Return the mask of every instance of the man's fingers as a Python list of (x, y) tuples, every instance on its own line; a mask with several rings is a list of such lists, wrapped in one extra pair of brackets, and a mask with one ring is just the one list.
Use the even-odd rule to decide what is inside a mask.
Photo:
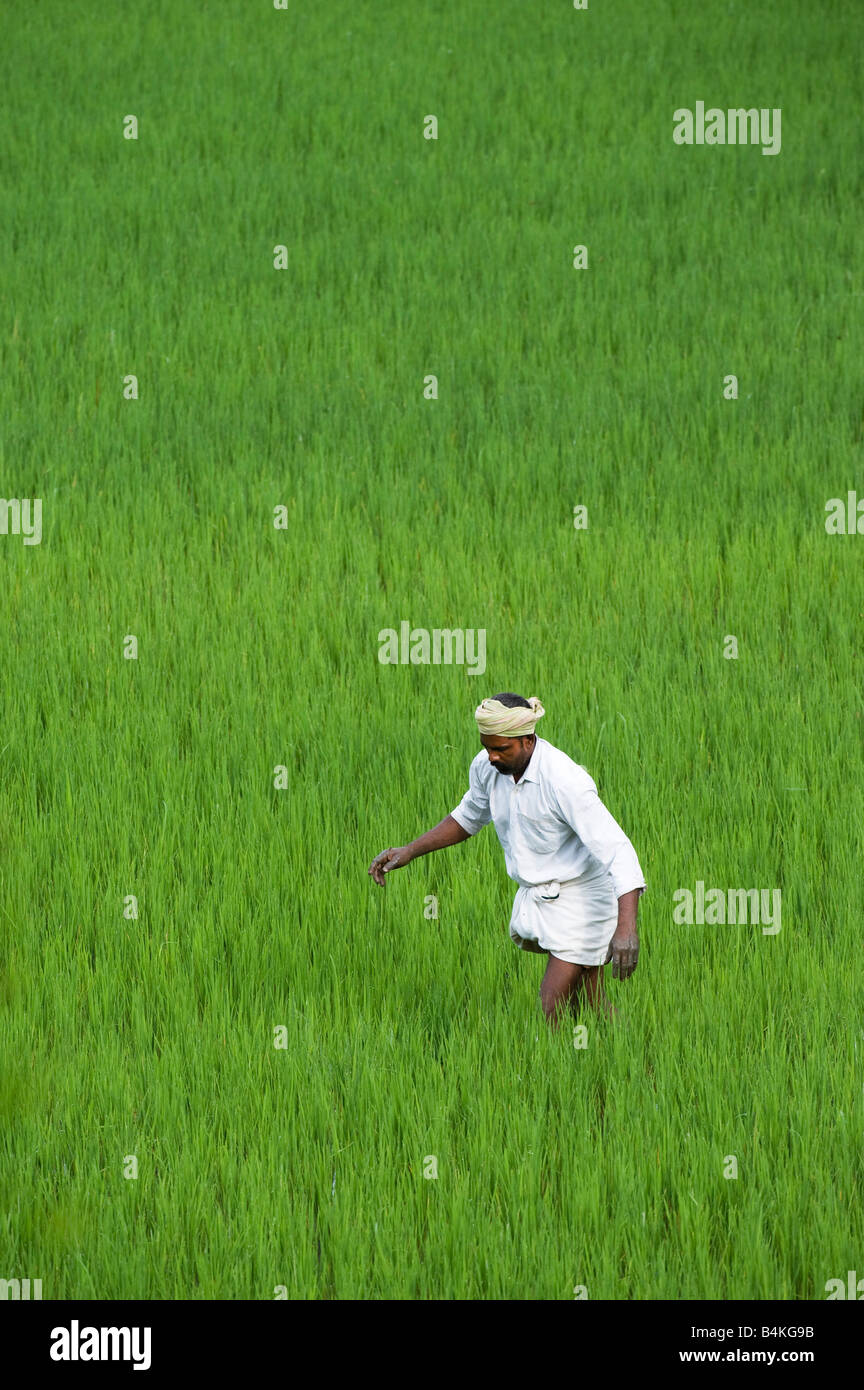
[(368, 871), (379, 885), (383, 886), (385, 882), (385, 875), (391, 870), (402, 865), (402, 857), (399, 851), (395, 850), (391, 848), (382, 852), (373, 860)]
[(638, 962), (638, 947), (618, 947), (613, 944), (610, 951), (613, 967), (613, 979), (627, 979), (634, 971)]
[[(622, 952), (618, 962), (618, 978), (623, 979), (628, 978), (635, 970), (638, 958), (638, 952), (630, 951)], [(613, 976), (615, 974), (613, 966)]]
[(385, 882), (382, 870), (384, 864), (391, 852), (389, 849), (382, 852), (374, 859), (369, 867), (368, 873), (372, 876), (375, 882), (382, 886)]

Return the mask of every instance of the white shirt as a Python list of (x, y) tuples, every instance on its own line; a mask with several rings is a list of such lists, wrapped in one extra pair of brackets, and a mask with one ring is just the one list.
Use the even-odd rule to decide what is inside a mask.
[(598, 797), (596, 785), (586, 770), (545, 740), (537, 736), (532, 756), (518, 784), (511, 775), (496, 772), (484, 749), (473, 759), (469, 771), (469, 789), (451, 815), (472, 836), (491, 820), (504, 850), (507, 874), (522, 886), (532, 886), (558, 880), (562, 882), (597, 872), (597, 863), (611, 874), (617, 898), (636, 888), (647, 888), (633, 845)]

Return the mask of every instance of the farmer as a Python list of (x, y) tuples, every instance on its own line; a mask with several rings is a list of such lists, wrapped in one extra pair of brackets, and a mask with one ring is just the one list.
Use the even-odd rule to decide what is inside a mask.
[(386, 849), (374, 859), (367, 872), (383, 887), (386, 874), (425, 854), (464, 841), (492, 820), (504, 853), (508, 875), (518, 883), (508, 932), (519, 948), (549, 956), (539, 993), (544, 1015), (554, 1030), (568, 1005), (576, 1014), (582, 990), (593, 1008), (614, 1014), (602, 986), (603, 965), (612, 960), (614, 978), (627, 979), (636, 968), (639, 948), (636, 923), (638, 898), (647, 888), (633, 845), (600, 800), (592, 777), (566, 754), (535, 734), (536, 722), (546, 713), (539, 699), (505, 693), (483, 700), (474, 713), (484, 751), (476, 755), (469, 769), (469, 787), (458, 806), (436, 826), (404, 847)]

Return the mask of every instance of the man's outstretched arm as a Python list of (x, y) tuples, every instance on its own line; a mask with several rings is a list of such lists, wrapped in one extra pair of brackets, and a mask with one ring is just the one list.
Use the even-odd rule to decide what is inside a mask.
[(386, 849), (374, 859), (367, 871), (381, 887), (385, 884), (385, 874), (396, 868), (405, 866), (413, 859), (460, 842), (470, 837), (469, 833), (456, 821), (452, 815), (448, 815), (437, 825), (404, 847)]

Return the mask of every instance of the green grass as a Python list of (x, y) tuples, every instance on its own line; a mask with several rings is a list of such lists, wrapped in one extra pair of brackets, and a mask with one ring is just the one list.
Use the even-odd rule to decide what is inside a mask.
[[(553, 5), (459, 3), (269, 7), (230, 0), (75, 7), (53, 2), (9, 11), (0, 59), (3, 197), (0, 201), (0, 493), (44, 499), (42, 545), (0, 535), (0, 1047), (0, 1277), (42, 1278), (44, 1298), (322, 1298), (571, 1299), (578, 1284), (594, 1299), (816, 1299), (862, 1257), (860, 951), (863, 539), (825, 534), (825, 501), (857, 488), (862, 498), (861, 11), (857, 4)], [(477, 745), (473, 707), (501, 688), (543, 698), (543, 735), (586, 766), (637, 850), (646, 878), (637, 974), (608, 988), (628, 1027), (589, 1024), (588, 1047), (546, 1029), (536, 1000), (543, 960), (515, 951), (506, 930), (514, 889), (492, 830), (373, 885), (365, 870), (377, 851), (415, 837), (458, 804)], [(673, 145), (672, 110), (697, 102), (783, 109), (783, 151)], [(673, 892), (708, 885), (782, 888), (782, 931), (673, 924)], [(377, 633), (406, 619), (418, 627), (486, 628), (488, 668), (380, 666)], [(574, 244), (589, 245), (589, 270), (572, 270)], [(426, 114), (439, 116), (438, 142), (421, 138)], [(589, 506), (588, 531), (572, 528), (574, 504)], [(726, 374), (739, 375), (739, 400), (722, 399)], [(138, 142), (121, 138), (128, 113), (140, 118)], [(274, 245), (288, 245), (289, 270), (273, 270)], [(140, 399), (122, 399), (126, 374), (139, 376)]]

